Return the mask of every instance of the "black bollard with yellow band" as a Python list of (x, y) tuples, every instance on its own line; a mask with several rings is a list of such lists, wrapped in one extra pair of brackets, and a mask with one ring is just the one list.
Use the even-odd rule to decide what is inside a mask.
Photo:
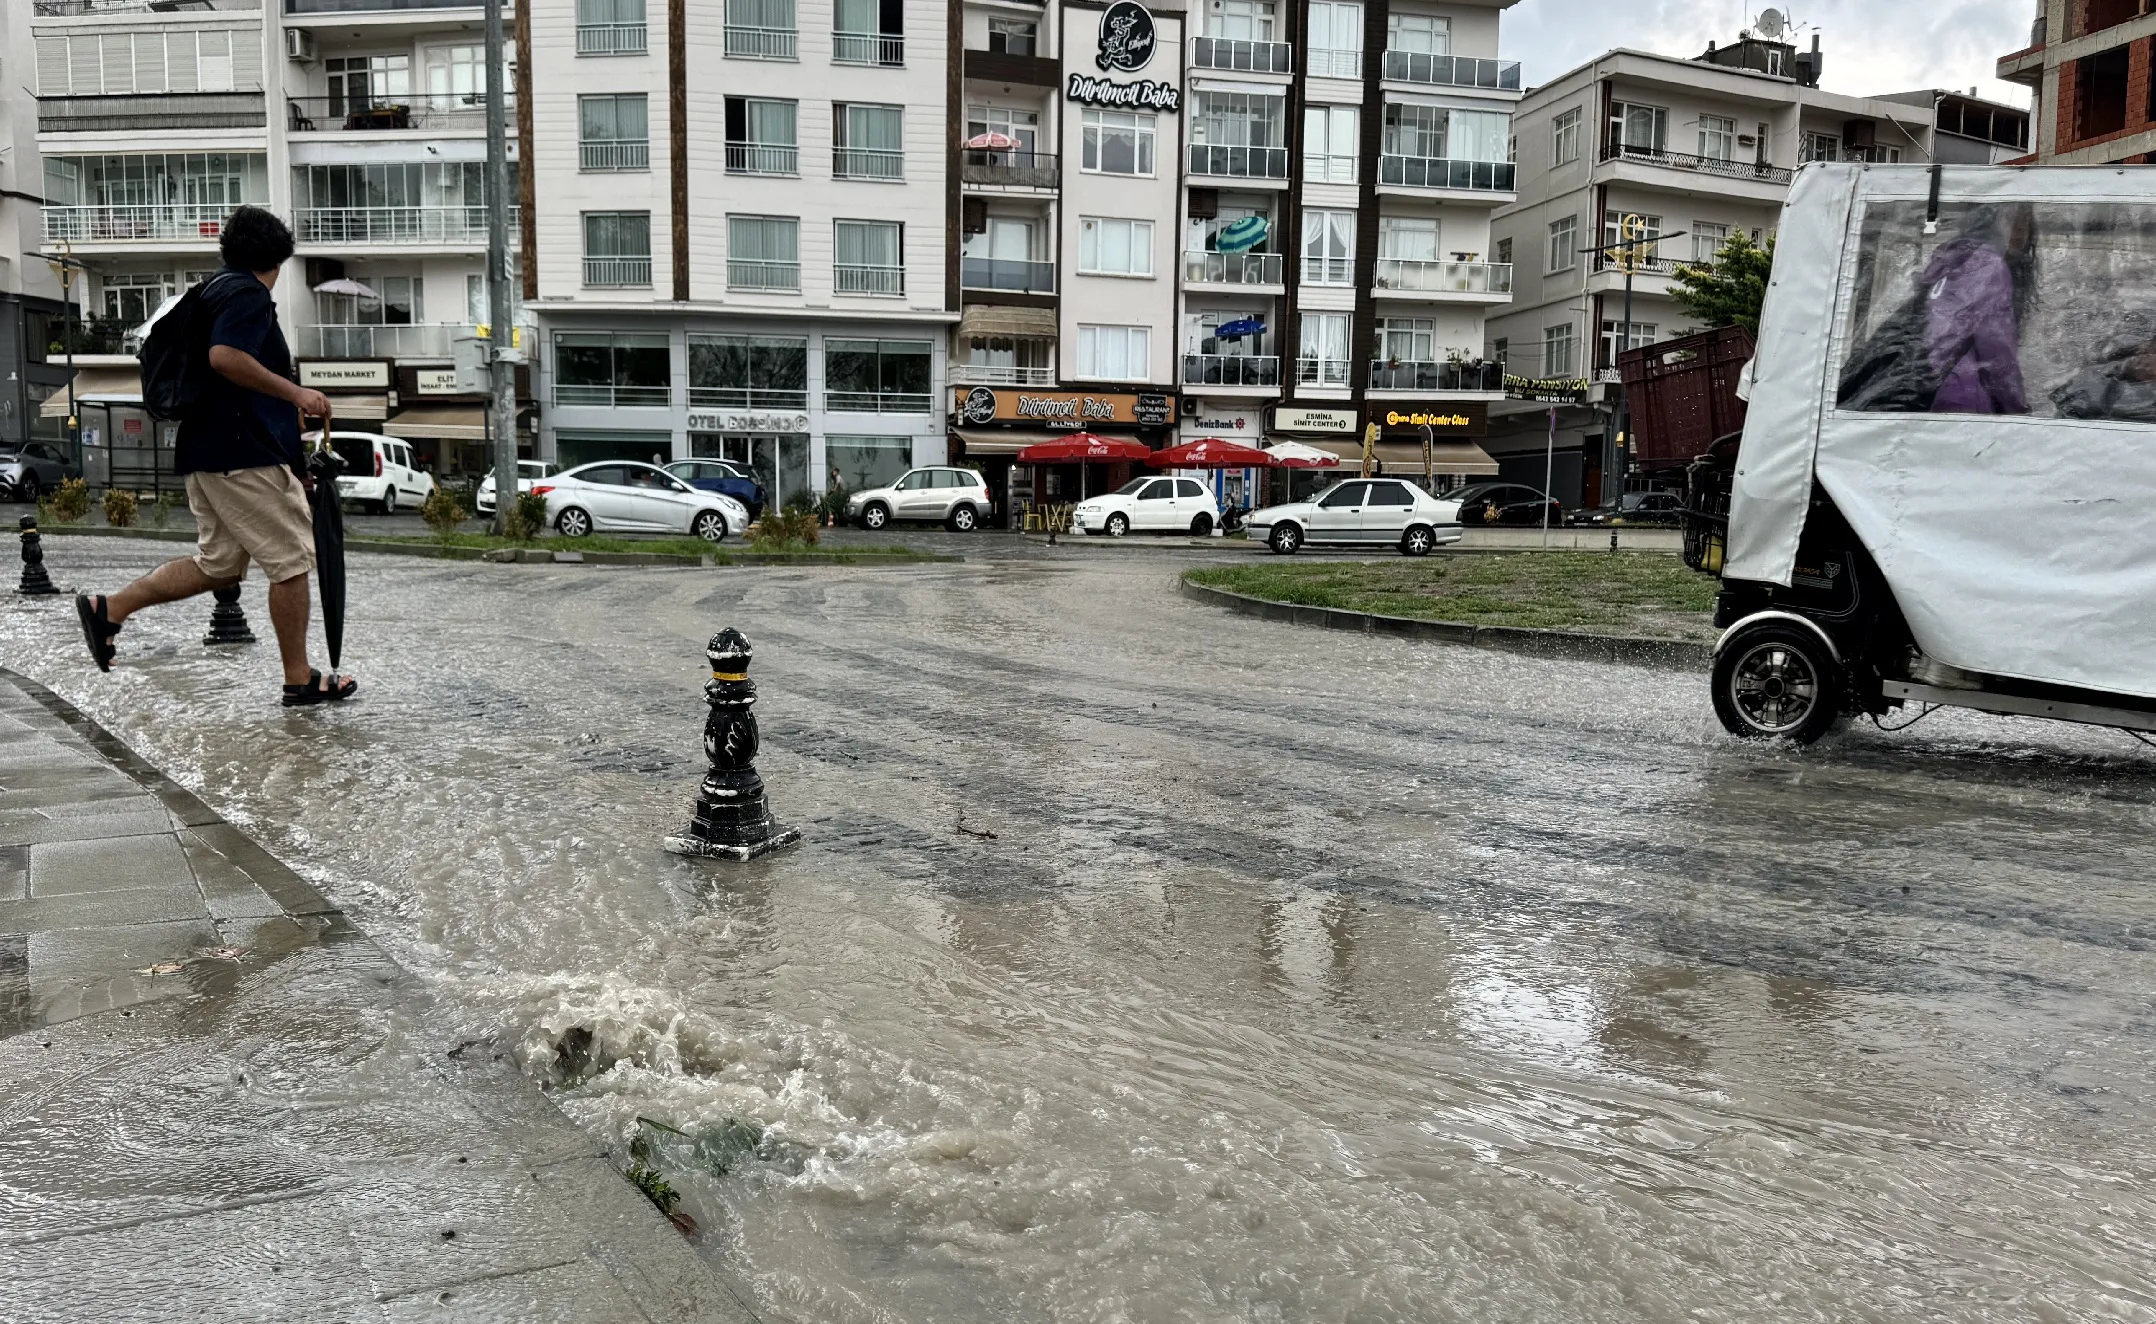
[(25, 515), (20, 520), (22, 571), (17, 592), (27, 596), (42, 596), (55, 594), (59, 591), (44, 568), (42, 543), (35, 517)]
[(214, 605), (212, 611), (209, 630), (204, 639), (205, 645), (218, 646), (257, 642), (240, 603), (240, 586), (235, 584), (213, 590)]
[(703, 688), (711, 710), (705, 727), (704, 748), (711, 767), (700, 785), (693, 820), (683, 834), (665, 838), (665, 849), (680, 855), (745, 861), (800, 841), (799, 829), (779, 827), (770, 814), (764, 785), (753, 764), (760, 743), (753, 709), (756, 687), (746, 674), (752, 657), (751, 643), (731, 626), (715, 635), (706, 648), (713, 676)]

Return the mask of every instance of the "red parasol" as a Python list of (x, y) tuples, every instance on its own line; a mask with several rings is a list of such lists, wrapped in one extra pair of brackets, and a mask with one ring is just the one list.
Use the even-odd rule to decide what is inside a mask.
[(964, 142), (963, 146), (970, 150), (1008, 151), (1020, 147), (1020, 142), (1014, 136), (992, 130), (975, 135)]
[(1154, 466), (1164, 468), (1228, 469), (1272, 467), (1275, 462), (1272, 455), (1263, 450), (1218, 438), (1208, 438), (1168, 448), (1153, 454), (1149, 460)]
[(1031, 464), (1091, 463), (1122, 461), (1148, 461), (1154, 453), (1147, 446), (1132, 440), (1103, 436), (1088, 432), (1079, 432), (1026, 447), (1014, 457), (1016, 462)]

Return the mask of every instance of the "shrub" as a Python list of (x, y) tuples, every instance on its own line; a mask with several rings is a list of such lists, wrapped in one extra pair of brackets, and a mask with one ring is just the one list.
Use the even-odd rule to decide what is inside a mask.
[(803, 503), (790, 506), (785, 512), (778, 512), (767, 509), (755, 527), (751, 545), (755, 550), (764, 551), (796, 550), (816, 546), (819, 538), (818, 517), (812, 507)]
[(151, 509), (151, 521), (154, 527), (161, 529), (165, 528), (173, 511), (186, 505), (186, 495), (184, 490), (174, 489), (162, 491), (153, 502)]
[(448, 542), (468, 515), (466, 511), (444, 488), (436, 487), (419, 508), (419, 514), (442, 542)]
[(71, 524), (86, 518), (90, 509), (90, 497), (86, 482), (80, 478), (67, 479), (39, 502), (41, 516), (44, 521), (55, 524)]
[(114, 528), (127, 528), (136, 525), (139, 508), (138, 495), (131, 491), (109, 487), (102, 497), (102, 511), (107, 525)]
[(519, 493), (504, 522), (506, 536), (518, 542), (531, 542), (545, 529), (547, 521), (546, 499), (542, 495), (526, 492)]

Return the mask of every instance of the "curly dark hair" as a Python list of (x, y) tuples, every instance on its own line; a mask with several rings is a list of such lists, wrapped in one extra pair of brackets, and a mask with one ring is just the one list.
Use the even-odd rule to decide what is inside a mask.
[(220, 238), (220, 251), (224, 261), (232, 267), (253, 272), (267, 271), (281, 266), (294, 253), (294, 238), (286, 224), (271, 211), (250, 205), (241, 205), (224, 221)]

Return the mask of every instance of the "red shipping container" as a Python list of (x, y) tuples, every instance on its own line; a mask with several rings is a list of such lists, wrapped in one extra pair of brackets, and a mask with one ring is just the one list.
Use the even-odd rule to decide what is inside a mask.
[(1628, 397), (1630, 414), (1629, 465), (1635, 471), (1675, 470), (1706, 453), (1718, 438), (1742, 431), (1748, 406), (1735, 394), (1741, 372), (1756, 350), (1753, 332), (1731, 326), (1666, 341), (1621, 353), (1616, 363)]

